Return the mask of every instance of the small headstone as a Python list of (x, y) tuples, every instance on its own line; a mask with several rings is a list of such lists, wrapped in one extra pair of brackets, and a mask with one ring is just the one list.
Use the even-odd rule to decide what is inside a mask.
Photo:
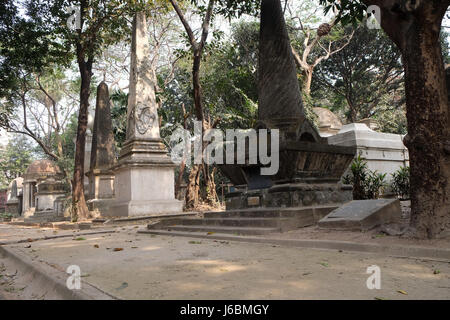
[(396, 199), (379, 199), (377, 200), (356, 200), (345, 204), (332, 212), (319, 221), (319, 227), (331, 229), (354, 230), (368, 230), (383, 224), (397, 222), (401, 219), (401, 214), (400, 201)]

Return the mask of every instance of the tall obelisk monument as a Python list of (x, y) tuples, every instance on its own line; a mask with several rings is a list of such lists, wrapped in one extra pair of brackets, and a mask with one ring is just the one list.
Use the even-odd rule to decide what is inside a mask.
[(147, 26), (146, 17), (143, 12), (137, 12), (134, 17), (133, 26), (130, 77), (127, 119), (127, 137), (119, 156), (118, 164), (114, 169), (116, 177), (115, 184), (116, 204), (110, 209), (113, 216), (134, 216), (157, 215), (168, 213), (182, 212), (182, 202), (175, 199), (174, 188), (174, 171), (175, 165), (167, 154), (167, 150), (160, 137), (156, 98), (155, 93), (155, 80), (149, 60), (150, 56), (149, 40), (147, 34)]

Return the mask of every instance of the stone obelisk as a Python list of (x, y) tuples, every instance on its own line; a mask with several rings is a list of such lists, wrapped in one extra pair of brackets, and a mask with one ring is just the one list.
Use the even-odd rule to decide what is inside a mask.
[(114, 172), (110, 169), (116, 162), (115, 156), (114, 137), (112, 127), (109, 92), (108, 87), (105, 82), (101, 82), (97, 88), (97, 96), (94, 123), (93, 126), (90, 165), (90, 170), (85, 174), (89, 179), (89, 190), (87, 203), (90, 210), (97, 211), (102, 215), (109, 215), (109, 206), (114, 202)]
[(148, 216), (182, 212), (182, 202), (175, 199), (174, 186), (174, 170), (175, 166), (168, 155), (168, 152), (160, 137), (156, 98), (155, 93), (155, 80), (149, 59), (150, 55), (149, 40), (147, 33), (146, 15), (142, 12), (137, 12), (134, 17), (133, 26), (130, 77), (127, 119), (127, 137), (119, 156), (118, 164), (114, 168), (116, 179), (115, 185), (116, 203), (111, 209), (111, 214), (115, 216)]

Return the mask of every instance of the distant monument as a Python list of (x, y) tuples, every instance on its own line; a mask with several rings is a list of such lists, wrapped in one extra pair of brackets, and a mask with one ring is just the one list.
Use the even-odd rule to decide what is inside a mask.
[(23, 185), (23, 178), (21, 177), (17, 177), (19, 178), (14, 179), (9, 185), (8, 189), (6, 207), (7, 205), (7, 212), (14, 215), (19, 216), (22, 214), (22, 206), (21, 201)]
[(34, 223), (43, 222), (62, 221), (67, 219), (57, 214), (54, 210), (54, 201), (65, 196), (67, 192), (63, 180), (63, 174), (60, 168), (52, 161), (44, 159), (45, 160), (37, 160), (31, 163), (24, 174), (23, 191), (23, 213), (24, 221)]
[(114, 200), (114, 173), (110, 168), (116, 164), (115, 154), (114, 137), (112, 129), (112, 123), (108, 87), (105, 82), (101, 82), (97, 88), (97, 95), (95, 115), (93, 126), (91, 154), (90, 163), (90, 170), (85, 174), (89, 179), (89, 189), (87, 205), (91, 211), (97, 211), (102, 215), (107, 215), (109, 211), (109, 207)]
[(110, 214), (114, 216), (134, 216), (157, 215), (182, 212), (182, 202), (175, 199), (174, 190), (174, 171), (175, 165), (168, 156), (167, 150), (160, 137), (159, 125), (153, 73), (149, 59), (150, 53), (146, 17), (143, 12), (137, 12), (133, 21), (132, 45), (127, 120), (127, 130), (126, 141), (121, 150), (118, 163), (114, 168), (116, 179), (115, 186), (116, 204), (111, 207)]

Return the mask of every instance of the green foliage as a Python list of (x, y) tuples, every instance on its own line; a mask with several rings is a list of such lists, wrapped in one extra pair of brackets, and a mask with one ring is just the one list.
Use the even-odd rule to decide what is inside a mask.
[(409, 199), (410, 195), (410, 168), (407, 166), (403, 166), (394, 173), (392, 175), (393, 178), (391, 187), (393, 191), (397, 194), (397, 196), (404, 200)]
[(367, 165), (367, 161), (362, 158), (360, 153), (353, 161), (351, 165), (351, 173), (343, 178), (343, 183), (353, 185), (353, 199), (358, 200), (375, 199), (379, 198), (383, 191), (386, 186), (386, 174), (381, 174), (376, 171), (369, 170)]
[[(378, 30), (370, 30), (365, 27), (359, 27), (350, 42), (346, 47), (318, 65), (313, 77), (312, 96), (333, 111), (342, 112), (348, 122), (355, 122), (367, 118), (375, 118), (381, 122), (386, 121), (391, 123), (385, 125), (381, 123), (386, 131), (396, 132), (403, 131), (401, 127), (406, 123), (406, 117), (403, 109), (405, 104), (403, 78), (403, 68), (401, 64), (401, 55), (399, 51), (388, 37)], [(391, 121), (394, 114), (396, 121)]]
[(385, 182), (386, 174), (386, 173), (382, 174), (377, 172), (378, 171), (369, 171), (367, 176), (365, 182), (364, 186), (366, 191), (366, 198), (369, 199), (378, 199), (383, 192), (386, 186), (386, 180)]
[(365, 13), (367, 9), (367, 5), (360, 0), (320, 0), (320, 4), (324, 6), (324, 13), (327, 14), (332, 11), (340, 12), (337, 18), (337, 22), (340, 22), (345, 25), (349, 24), (353, 24), (355, 27), (358, 22), (363, 21), (365, 17)]
[[(65, 171), (67, 175), (66, 179), (68, 180), (67, 183), (70, 184), (72, 174), (74, 165), (75, 151), (75, 142), (78, 123), (78, 115), (79, 114), (75, 113), (71, 115), (70, 120), (61, 136), (64, 158), (58, 159), (57, 164), (61, 168)], [(55, 141), (54, 148), (57, 148)]]
[(23, 175), (29, 165), (33, 160), (32, 145), (27, 139), (27, 138), (21, 135), (12, 137), (5, 149), (0, 150), (0, 188), (6, 188), (12, 180)]
[(111, 101), (111, 111), (112, 125), (114, 136), (116, 151), (120, 151), (121, 148), (126, 139), (127, 112), (128, 95), (122, 91), (117, 90), (112, 93), (110, 97)]

